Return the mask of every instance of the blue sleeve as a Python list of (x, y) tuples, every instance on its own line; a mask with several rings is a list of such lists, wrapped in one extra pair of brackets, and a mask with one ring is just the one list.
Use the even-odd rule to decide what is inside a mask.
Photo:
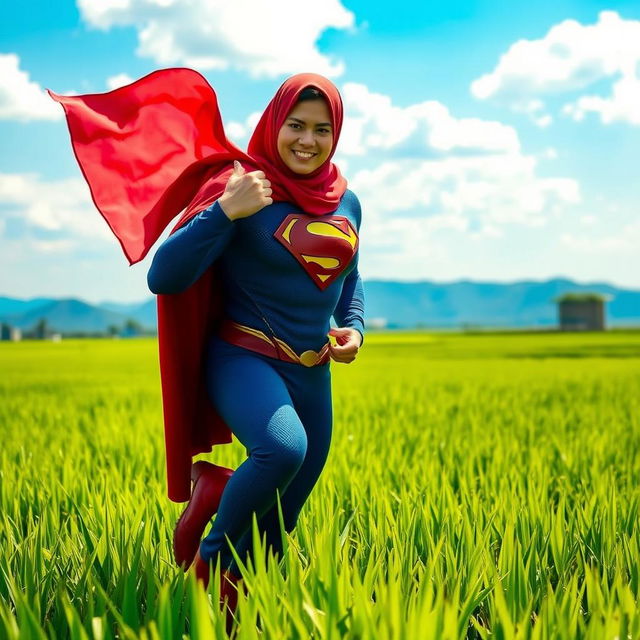
[(220, 255), (231, 239), (235, 230), (234, 221), (230, 220), (217, 202), (193, 217), (190, 221), (170, 235), (157, 249), (147, 276), (148, 288), (155, 294), (173, 294), (182, 292), (192, 285)]
[[(362, 337), (362, 345), (364, 341), (364, 308), (365, 304), (363, 283), (358, 270), (358, 265), (359, 249), (354, 258), (355, 262), (354, 267), (344, 280), (341, 295), (336, 305), (333, 315), (338, 327), (348, 327), (357, 329), (360, 333)], [(359, 233), (361, 221), (361, 209), (360, 204), (355, 194), (349, 191), (349, 194), (353, 201), (354, 212), (357, 226), (357, 230)]]
[(361, 277), (356, 265), (344, 280), (342, 292), (335, 309), (333, 315), (338, 327), (349, 327), (357, 329), (360, 333), (362, 337), (362, 345), (364, 341), (364, 290)]

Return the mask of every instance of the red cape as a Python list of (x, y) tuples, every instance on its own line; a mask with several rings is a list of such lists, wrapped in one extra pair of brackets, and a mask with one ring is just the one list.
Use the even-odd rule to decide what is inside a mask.
[[(342, 126), (342, 103), (336, 87), (328, 80), (315, 74), (300, 74), (285, 81), (263, 113), (245, 153), (226, 138), (214, 91), (201, 74), (189, 69), (158, 70), (129, 85), (107, 93), (76, 96), (49, 94), (64, 107), (74, 152), (97, 207), (120, 242), (131, 265), (142, 260), (170, 222), (184, 211), (173, 231), (215, 201), (223, 191), (235, 160), (240, 160), (247, 171), (262, 169), (272, 183), (274, 201), (292, 201), (308, 213), (320, 215), (335, 210), (348, 184), (331, 161)], [(221, 286), (215, 264), (188, 289), (179, 294), (158, 295), (158, 334), (164, 417), (168, 497), (177, 503), (190, 499), (192, 456), (211, 451), (213, 445), (231, 442), (233, 434), (211, 405), (205, 388), (203, 371), (205, 343), (221, 313)], [(325, 163), (313, 173), (303, 176), (292, 173), (283, 163), (277, 151), (277, 134), (303, 88), (312, 85), (324, 93), (332, 115), (334, 138), (333, 151)]]

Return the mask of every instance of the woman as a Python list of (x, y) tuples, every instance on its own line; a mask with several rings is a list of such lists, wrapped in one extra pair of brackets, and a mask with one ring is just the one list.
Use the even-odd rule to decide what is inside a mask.
[[(213, 527), (198, 549), (196, 569), (208, 577), (208, 563), (220, 552), (222, 565), (237, 579), (239, 572), (224, 537), (233, 541), (241, 558), (251, 547), (251, 516), (254, 511), (259, 518), (259, 527), (275, 550), (281, 550), (275, 490), (280, 492), (285, 529), (292, 532), (301, 508), (319, 477), (328, 453), (332, 424), (329, 355), (339, 362), (352, 362), (362, 342), (362, 287), (356, 267), (357, 235), (361, 213), (355, 195), (345, 191), (335, 213), (311, 217), (286, 200), (273, 203), (271, 183), (262, 170), (246, 172), (237, 160), (221, 197), (168, 238), (157, 251), (147, 278), (152, 292), (160, 294), (179, 293), (192, 284), (217, 259), (224, 285), (224, 320), (208, 344), (207, 388), (213, 405), (250, 454), (224, 486)], [(249, 155), (267, 159), (263, 165), (270, 176), (282, 174), (301, 181), (333, 170), (329, 163), (336, 147), (341, 117), (336, 89), (332, 96), (337, 113), (333, 113), (322, 92), (291, 77), (287, 84), (301, 87), (293, 109), (284, 115), (277, 105), (266, 111), (256, 131), (267, 130), (266, 143), (258, 150), (255, 135), (249, 145)], [(344, 343), (334, 347), (326, 339), (333, 310), (341, 329), (330, 331)], [(311, 359), (303, 363), (292, 361), (291, 352)], [(215, 474), (209, 474), (202, 481), (215, 485)], [(284, 354), (278, 354), (275, 346), (282, 346)]]
[[(363, 340), (363, 287), (357, 268), (360, 205), (332, 160), (342, 127), (342, 103), (336, 87), (326, 79), (311, 73), (291, 77), (282, 85), (262, 115), (245, 154), (226, 140), (212, 90), (184, 70), (165, 70), (109, 94), (56, 99), (64, 105), (76, 153), (95, 200), (132, 262), (142, 258), (176, 210), (188, 205), (177, 227), (158, 249), (148, 274), (149, 289), (158, 294), (159, 334), (170, 498), (184, 501), (186, 459), (194, 485), (188, 505), (175, 528), (174, 547), (177, 562), (186, 568), (193, 561), (198, 578), (208, 584), (210, 563), (219, 557), (223, 578), (221, 593), (227, 594), (233, 609), (239, 572), (226, 541), (227, 535), (242, 558), (251, 548), (252, 514), (275, 552), (281, 551), (276, 499), (279, 492), (286, 531), (293, 531), (301, 508), (320, 475), (330, 448), (332, 417), (329, 361), (352, 363)], [(212, 444), (229, 441), (232, 431), (247, 449), (248, 457), (234, 472), (202, 461), (191, 465), (191, 455), (209, 450)], [(177, 125), (164, 127), (176, 140), (154, 140), (153, 152), (160, 157), (150, 171), (145, 131), (157, 134), (158, 113), (154, 112), (145, 126), (145, 114), (159, 108), (155, 97), (171, 83), (173, 100), (170, 115)], [(191, 154), (177, 160), (192, 122), (197, 124)], [(209, 534), (200, 542), (206, 522), (218, 511)], [(202, 385), (211, 406), (202, 405)], [(338, 345), (331, 345), (326, 335), (336, 336)], [(339, 328), (329, 330), (332, 314)], [(121, 201), (125, 198), (129, 206), (125, 217)], [(138, 171), (136, 180), (121, 177)], [(203, 112), (212, 122), (203, 127)], [(200, 151), (206, 135), (207, 153)]]

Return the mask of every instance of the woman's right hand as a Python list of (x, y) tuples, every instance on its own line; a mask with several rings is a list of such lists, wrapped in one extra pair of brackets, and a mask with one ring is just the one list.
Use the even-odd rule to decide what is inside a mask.
[(234, 163), (234, 170), (227, 182), (224, 193), (220, 197), (218, 201), (226, 216), (231, 220), (248, 217), (265, 207), (273, 203), (271, 184), (266, 178), (264, 172), (260, 170), (247, 173), (237, 159)]

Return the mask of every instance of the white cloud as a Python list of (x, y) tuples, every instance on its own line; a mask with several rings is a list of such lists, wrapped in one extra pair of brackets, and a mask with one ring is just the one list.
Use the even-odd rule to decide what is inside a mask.
[[(391, 242), (406, 252), (413, 246), (425, 246), (425, 237), (446, 228), (470, 235), (501, 236), (504, 225), (515, 224), (529, 227), (544, 226), (550, 218), (580, 201), (580, 189), (576, 180), (560, 177), (541, 178), (537, 174), (537, 158), (522, 153), (516, 129), (498, 122), (471, 118), (456, 118), (445, 105), (432, 100), (402, 108), (395, 106), (389, 96), (371, 92), (365, 85), (346, 83), (343, 89), (345, 112), (344, 138), (340, 140), (340, 156), (360, 156), (359, 162), (370, 165), (352, 174), (350, 185), (359, 196), (367, 213), (369, 244), (382, 247), (388, 241), (389, 217), (400, 225)], [(553, 157), (554, 150), (547, 150), (542, 157)], [(415, 233), (422, 239), (415, 244)]]
[(68, 252), (74, 247), (74, 243), (71, 239), (66, 238), (51, 240), (44, 240), (35, 238), (31, 238), (30, 243), (30, 247), (34, 250), (41, 253), (52, 253), (63, 254)]
[(268, 3), (257, 3), (253, 0), (192, 0), (187, 3), (176, 0), (110, 0), (102, 2), (91, 0), (78, 0), (78, 6), (83, 18), (89, 25), (105, 30), (115, 26), (132, 26), (137, 29), (139, 46), (137, 53), (162, 65), (182, 64), (202, 69), (238, 69), (247, 71), (254, 76), (275, 76), (303, 71), (313, 71), (329, 76), (338, 76), (344, 71), (344, 63), (330, 59), (319, 51), (316, 44), (322, 33), (329, 28), (348, 29), (354, 26), (354, 15), (342, 5), (340, 0), (319, 0), (308, 7), (295, 0), (272, 0)]
[(579, 253), (598, 255), (614, 254), (618, 256), (628, 252), (636, 258), (638, 249), (640, 245), (640, 218), (622, 226), (619, 230), (606, 234), (596, 234), (592, 235), (568, 233), (561, 235), (561, 243), (568, 248)]
[(345, 120), (340, 143), (341, 153), (345, 155), (364, 155), (371, 150), (391, 150), (424, 155), (425, 151), (448, 152), (455, 150), (497, 152), (517, 152), (520, 147), (517, 131), (511, 127), (496, 121), (489, 121), (476, 118), (454, 118), (444, 104), (433, 100), (411, 105), (405, 108), (394, 106), (389, 96), (372, 92), (364, 85), (355, 83), (345, 83), (342, 90), (345, 107)]
[(541, 100), (536, 98), (536, 99), (514, 101), (511, 106), (514, 111), (526, 114), (535, 125), (541, 128), (544, 128), (550, 125), (553, 121), (553, 117), (547, 112), (545, 103)]
[(580, 121), (588, 111), (599, 113), (603, 123), (618, 121), (640, 124), (637, 105), (640, 97), (640, 82), (638, 78), (638, 67), (640, 63), (640, 20), (624, 20), (615, 11), (603, 11), (594, 25), (583, 25), (574, 20), (566, 20), (552, 27), (543, 38), (535, 40), (520, 40), (513, 44), (501, 58), (495, 69), (474, 81), (471, 86), (472, 94), (479, 99), (495, 99), (539, 119), (544, 106), (539, 95), (582, 91), (596, 82), (606, 79), (616, 80), (610, 96), (583, 95), (566, 105), (563, 112)]
[(20, 69), (20, 61), (18, 56), (14, 54), (0, 54), (0, 119), (5, 119), (25, 121), (36, 120), (60, 120), (63, 116), (63, 112), (60, 106), (55, 103), (36, 82), (31, 81), (28, 73)]
[(94, 301), (109, 299), (124, 301), (136, 301), (149, 298), (146, 276), (151, 256), (133, 267), (129, 266), (116, 239), (91, 201), (87, 185), (82, 178), (48, 181), (34, 174), (0, 174), (0, 292), (5, 295), (24, 297), (38, 296), (77, 297)]
[(640, 125), (640, 79), (633, 75), (628, 75), (621, 78), (613, 84), (611, 97), (605, 98), (593, 95), (582, 96), (577, 100), (564, 106), (563, 111), (577, 121), (582, 121), (589, 112), (600, 114), (601, 121), (605, 124), (609, 124), (613, 122), (625, 122), (635, 125)]
[(456, 220), (455, 228), (464, 231), (470, 226), (461, 224), (462, 219), (474, 222), (477, 229), (491, 228), (494, 234), (500, 225), (515, 224), (533, 227), (544, 225), (552, 215), (560, 213), (565, 206), (577, 204), (581, 198), (578, 182), (569, 178), (540, 178), (535, 174), (536, 162), (534, 158), (517, 154), (503, 154), (491, 156), (459, 157), (417, 162), (410, 160), (384, 163), (375, 169), (359, 171), (349, 183), (359, 196), (370, 219), (377, 222), (391, 215), (396, 218), (417, 218), (427, 225), (433, 215), (443, 215)]
[(259, 112), (253, 112), (246, 118), (244, 123), (241, 123), (233, 121), (225, 125), (225, 131), (231, 140), (236, 143), (247, 143), (257, 124), (262, 114)]
[(71, 245), (60, 242), (74, 239), (85, 242), (91, 238), (100, 241), (113, 240), (112, 233), (93, 204), (85, 181), (80, 178), (71, 178), (63, 180), (46, 182), (32, 174), (0, 174), (0, 216), (5, 219), (15, 218), (26, 224), (29, 228), (62, 236), (62, 238), (49, 239), (48, 250), (55, 246), (66, 249)]
[(229, 122), (225, 127), (226, 136), (235, 142), (245, 139), (247, 136), (247, 132), (245, 128), (241, 123), (235, 122)]
[(125, 73), (121, 73), (114, 76), (108, 77), (106, 83), (110, 91), (132, 83), (135, 80)]

